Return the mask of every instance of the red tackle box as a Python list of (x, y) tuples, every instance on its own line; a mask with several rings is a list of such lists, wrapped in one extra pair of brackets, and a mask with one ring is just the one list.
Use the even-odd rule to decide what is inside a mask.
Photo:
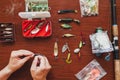
[[(22, 25), (22, 32), (23, 36), (27, 38), (42, 37), (48, 37), (52, 35), (52, 25), (50, 20), (47, 20), (47, 18), (51, 17), (49, 10), (50, 8), (48, 6), (48, 1), (46, 0), (43, 1), (45, 2), (39, 1), (41, 2), (37, 2), (34, 0), (27, 0), (29, 1), (25, 2), (26, 12), (19, 12), (18, 16), (19, 15), (22, 19), (26, 19), (28, 20), (23, 20)], [(29, 6), (30, 8), (32, 4), (32, 9), (29, 9)], [(40, 8), (37, 8), (38, 7)], [(36, 9), (38, 10), (35, 10)], [(46, 10), (43, 10), (44, 9)]]

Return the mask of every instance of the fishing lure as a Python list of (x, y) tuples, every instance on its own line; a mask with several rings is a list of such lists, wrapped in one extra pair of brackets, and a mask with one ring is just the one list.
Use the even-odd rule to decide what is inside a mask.
[(74, 37), (76, 35), (70, 34), (63, 34), (62, 37)]
[(83, 42), (81, 40), (78, 47), (81, 48), (82, 48), (83, 44)]
[(63, 53), (68, 49), (68, 45), (64, 44), (66, 45), (63, 45), (62, 49), (62, 53)]
[(32, 28), (32, 24), (30, 25), (26, 28), (24, 29), (24, 33), (25, 32)]
[(79, 11), (75, 10), (60, 10), (59, 9), (58, 14), (70, 13), (77, 13)]
[(10, 31), (4, 31), (1, 33), (6, 34), (12, 34), (12, 32)]
[(7, 27), (9, 25), (7, 24), (1, 24), (0, 27)]
[(76, 19), (68, 18), (61, 18), (63, 19), (59, 19), (59, 22), (65, 23), (69, 23), (74, 22), (78, 24), (80, 24), (80, 20)]
[(56, 60), (58, 56), (58, 47), (57, 40), (54, 44), (54, 56)]
[(110, 61), (110, 57), (111, 53), (108, 53), (108, 54), (105, 58), (106, 61)]
[[(13, 37), (13, 34), (3, 34), (2, 36), (4, 37)], [(0, 36), (1, 36), (1, 35)]]
[(70, 50), (68, 44), (69, 43), (67, 43), (63, 45), (62, 49), (62, 53), (64, 53), (67, 49), (70, 53)]
[(80, 52), (80, 48), (76, 48), (74, 51), (75, 54), (78, 54)]
[(14, 30), (11, 28), (6, 28), (3, 30), (9, 31), (10, 30)]
[(81, 53), (79, 51), (78, 55), (79, 59), (81, 57)]
[[(11, 38), (3, 38), (3, 41), (6, 42), (12, 42), (14, 40)], [(1, 39), (2, 39), (2, 38), (1, 37)]]
[(80, 33), (82, 40), (82, 44), (85, 45), (86, 43), (85, 38), (82, 32), (81, 31), (81, 35)]
[(66, 63), (70, 64), (71, 62), (72, 64), (72, 60), (70, 59), (71, 55), (71, 53), (68, 53), (67, 60), (66, 58)]
[(78, 48), (74, 49), (74, 53), (79, 55), (78, 56), (79, 58), (81, 55), (80, 51), (80, 47), (81, 49), (83, 44), (81, 40), (78, 46)]
[(47, 23), (45, 31), (48, 32), (49, 28), (49, 23)]
[(72, 26), (68, 24), (61, 24), (61, 27), (65, 29), (69, 29), (73, 27)]
[(35, 27), (36, 28), (32, 30), (31, 33), (32, 34), (36, 34), (42, 29), (40, 29), (45, 22), (45, 21), (41, 22)]
[(81, 40), (78, 46), (78, 48), (74, 49), (74, 53), (79, 53), (80, 52), (80, 48), (82, 48), (82, 42)]

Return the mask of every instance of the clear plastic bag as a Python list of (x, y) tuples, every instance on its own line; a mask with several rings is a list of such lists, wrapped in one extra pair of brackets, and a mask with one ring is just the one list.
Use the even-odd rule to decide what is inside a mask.
[(95, 59), (93, 60), (85, 67), (79, 72), (76, 74), (74, 75), (76, 76), (78, 80), (99, 80), (108, 73), (106, 73), (106, 72), (96, 60)]
[(42, 11), (47, 11), (51, 8), (48, 7), (48, 0), (25, 0), (26, 7), (26, 11), (29, 12)]
[(89, 36), (91, 41), (92, 49), (92, 53), (102, 53), (109, 52), (113, 51), (113, 47), (111, 41), (110, 42), (109, 38), (107, 34), (107, 31), (101, 31), (103, 32), (98, 32), (94, 34), (92, 34)]
[(98, 7), (99, 1), (97, 0), (79, 0), (80, 4), (81, 14), (82, 18), (84, 16), (94, 16), (98, 15), (99, 11), (98, 13)]

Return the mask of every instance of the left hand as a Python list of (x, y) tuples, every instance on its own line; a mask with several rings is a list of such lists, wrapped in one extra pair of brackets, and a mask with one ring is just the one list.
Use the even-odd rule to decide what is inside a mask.
[(12, 51), (8, 65), (6, 67), (9, 71), (14, 72), (18, 69), (22, 67), (24, 64), (26, 62), (35, 55), (34, 54), (34, 53), (30, 51), (26, 50), (15, 50), (17, 51)]

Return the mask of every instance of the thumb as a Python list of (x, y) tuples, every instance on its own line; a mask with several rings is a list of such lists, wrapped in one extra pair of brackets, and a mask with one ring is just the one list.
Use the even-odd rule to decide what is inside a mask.
[(35, 70), (37, 66), (38, 59), (38, 55), (37, 57), (36, 55), (33, 61), (31, 66), (31, 70)]

